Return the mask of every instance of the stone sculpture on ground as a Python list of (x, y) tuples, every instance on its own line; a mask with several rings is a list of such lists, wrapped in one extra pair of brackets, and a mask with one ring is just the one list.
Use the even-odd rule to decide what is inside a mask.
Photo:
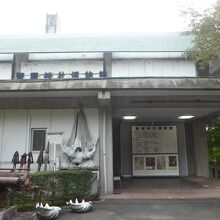
[(24, 166), (26, 166), (27, 160), (27, 155), (25, 152), (22, 156), (21, 154), (20, 165), (20, 169), (23, 169)]
[(46, 149), (44, 158), (43, 159), (44, 167), (44, 171), (47, 171), (47, 166), (49, 163), (49, 147), (50, 143), (48, 142)]
[(30, 152), (26, 155), (28, 156), (27, 163), (27, 169), (30, 170), (30, 164), (33, 164), (34, 163), (33, 158), (32, 152)]
[(16, 169), (16, 165), (19, 164), (19, 153), (17, 150), (14, 154), (11, 162), (13, 163), (13, 169)]
[(38, 157), (37, 161), (38, 165), (38, 167), (37, 171), (39, 172), (41, 169), (41, 167), (43, 163), (43, 150), (41, 150)]
[(50, 206), (47, 204), (46, 203), (44, 207), (42, 204), (41, 202), (41, 204), (37, 203), (36, 206), (36, 212), (37, 214), (40, 218), (41, 219), (49, 220), (56, 219), (58, 216), (61, 210), (61, 208), (57, 206)]
[(84, 213), (90, 211), (92, 209), (92, 205), (91, 201), (87, 202), (86, 203), (83, 199), (81, 203), (80, 204), (76, 198), (75, 203), (71, 202), (73, 201), (71, 200), (68, 202), (65, 203), (71, 208), (73, 212)]

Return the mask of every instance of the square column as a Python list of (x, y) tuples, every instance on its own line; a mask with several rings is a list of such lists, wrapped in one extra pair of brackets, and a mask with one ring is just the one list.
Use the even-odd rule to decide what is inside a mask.
[(208, 153), (208, 144), (207, 140), (206, 123), (200, 120), (196, 120), (192, 122), (193, 128), (193, 142), (194, 146), (195, 160), (196, 176), (208, 177), (209, 176), (209, 172)]
[(107, 77), (111, 77), (112, 75), (112, 54), (113, 53), (107, 52), (102, 56), (104, 56), (103, 59), (104, 57), (103, 64), (103, 69), (105, 73), (106, 71)]
[(188, 175), (193, 176), (197, 175), (196, 174), (196, 170), (195, 153), (194, 145), (193, 132), (193, 123), (191, 122), (185, 122), (185, 128), (186, 144), (187, 159), (188, 171)]
[(112, 112), (110, 107), (106, 106), (102, 106), (101, 108), (100, 106), (99, 119), (99, 125), (100, 131), (99, 129), (100, 139), (100, 177), (101, 189), (101, 193), (105, 194), (109, 194), (113, 193), (113, 152), (112, 131)]
[(14, 79), (15, 79), (15, 76), (16, 72), (20, 72), (21, 70), (21, 66), (22, 62), (27, 62), (28, 60), (28, 53), (15, 53), (13, 57), (12, 71), (12, 75), (11, 78)]

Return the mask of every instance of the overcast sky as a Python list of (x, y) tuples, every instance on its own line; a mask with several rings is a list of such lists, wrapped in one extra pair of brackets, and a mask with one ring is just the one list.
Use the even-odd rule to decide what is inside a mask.
[(193, 7), (200, 10), (211, 6), (217, 0), (0, 0), (0, 34), (40, 34), (45, 33), (46, 13), (58, 13), (61, 25), (60, 26), (60, 33), (104, 33), (139, 32), (170, 32), (183, 31), (186, 26), (186, 23), (184, 18), (180, 16), (181, 10), (189, 7)]

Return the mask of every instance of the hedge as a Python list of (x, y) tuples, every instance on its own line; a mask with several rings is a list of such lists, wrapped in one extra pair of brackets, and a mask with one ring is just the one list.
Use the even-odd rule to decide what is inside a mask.
[(90, 170), (58, 170), (60, 171), (39, 172), (31, 174), (31, 183), (32, 187), (37, 185), (38, 189), (34, 192), (20, 192), (14, 191), (11, 193), (12, 203), (19, 205), (24, 205), (32, 202), (35, 205), (36, 202), (41, 202), (45, 203), (47, 202), (51, 204), (64, 204), (68, 200), (78, 198), (79, 200), (90, 197), (91, 193), (92, 176), (94, 176)]

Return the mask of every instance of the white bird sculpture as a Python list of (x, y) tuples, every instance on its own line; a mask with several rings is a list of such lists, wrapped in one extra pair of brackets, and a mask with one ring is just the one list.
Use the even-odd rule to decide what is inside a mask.
[(92, 205), (91, 201), (87, 202), (86, 203), (83, 199), (81, 203), (80, 204), (76, 198), (75, 203), (71, 202), (73, 201), (71, 200), (68, 202), (65, 203), (71, 208), (73, 212), (84, 213), (90, 211), (92, 209)]
[(48, 220), (56, 219), (58, 217), (59, 213), (61, 210), (61, 208), (57, 206), (49, 206), (47, 202), (43, 208), (42, 202), (41, 204), (37, 203), (36, 206), (36, 211), (39, 217), (43, 219)]

